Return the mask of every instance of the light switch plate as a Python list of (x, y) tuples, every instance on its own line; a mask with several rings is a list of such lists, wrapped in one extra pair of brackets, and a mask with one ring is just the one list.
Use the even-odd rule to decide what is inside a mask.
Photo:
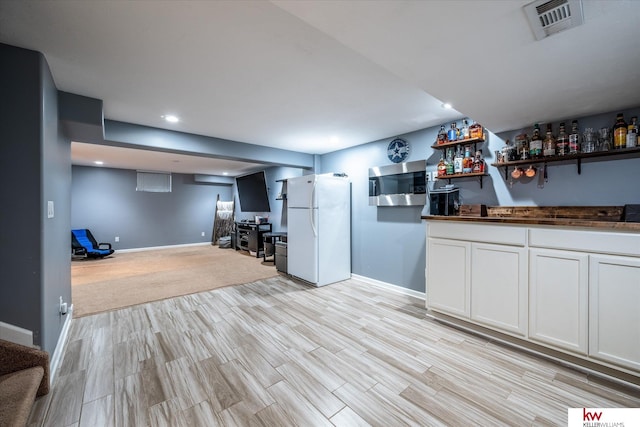
[(48, 201), (47, 204), (47, 218), (53, 218), (54, 216), (54, 202), (52, 201)]

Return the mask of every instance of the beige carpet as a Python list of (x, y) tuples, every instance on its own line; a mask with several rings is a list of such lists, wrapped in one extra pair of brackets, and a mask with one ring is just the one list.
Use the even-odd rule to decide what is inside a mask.
[(93, 260), (74, 260), (71, 264), (72, 290), (72, 300), (74, 308), (74, 318), (139, 304), (218, 288), (226, 286), (248, 283), (278, 275), (273, 262), (263, 262), (262, 258), (256, 258), (245, 252), (219, 248), (207, 245), (124, 253), (116, 253), (108, 258)]

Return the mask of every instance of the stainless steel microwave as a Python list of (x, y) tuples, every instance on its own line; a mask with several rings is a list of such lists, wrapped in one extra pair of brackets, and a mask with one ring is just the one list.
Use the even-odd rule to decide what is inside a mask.
[(369, 168), (369, 205), (374, 206), (405, 206), (420, 205), (424, 206), (426, 203), (426, 160), (419, 160), (410, 162), (387, 165), (378, 167)]

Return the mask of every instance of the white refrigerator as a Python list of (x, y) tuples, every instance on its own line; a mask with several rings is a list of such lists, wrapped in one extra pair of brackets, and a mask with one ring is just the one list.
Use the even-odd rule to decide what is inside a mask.
[(308, 175), (287, 179), (287, 270), (289, 274), (317, 286), (322, 286), (351, 278), (351, 191), (349, 179), (344, 176), (336, 176), (332, 174)]

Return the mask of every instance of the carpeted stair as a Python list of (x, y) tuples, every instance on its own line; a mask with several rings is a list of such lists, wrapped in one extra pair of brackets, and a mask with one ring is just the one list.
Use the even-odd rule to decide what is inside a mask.
[(35, 397), (49, 393), (49, 356), (47, 352), (6, 341), (0, 339), (0, 426), (26, 426)]

